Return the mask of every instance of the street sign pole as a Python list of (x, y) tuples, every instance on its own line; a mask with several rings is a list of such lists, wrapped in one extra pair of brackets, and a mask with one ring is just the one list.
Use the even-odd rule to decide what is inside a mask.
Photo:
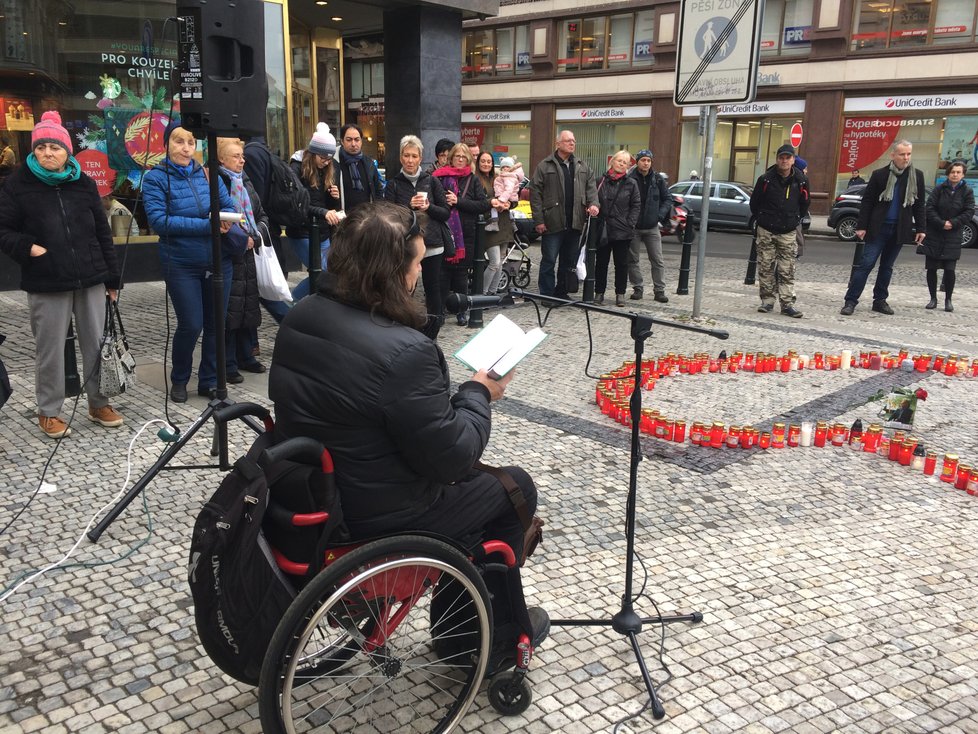
[(709, 214), (715, 132), (717, 123), (717, 109), (716, 105), (710, 105), (707, 117), (705, 148), (703, 167), (703, 192), (700, 218), (701, 222), (698, 241), (692, 317), (696, 319), (700, 317), (705, 267), (707, 236), (707, 225)]

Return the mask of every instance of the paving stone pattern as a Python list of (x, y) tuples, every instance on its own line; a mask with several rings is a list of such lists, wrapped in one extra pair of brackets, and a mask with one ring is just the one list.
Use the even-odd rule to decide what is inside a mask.
[[(978, 732), (978, 499), (877, 457), (842, 449), (715, 451), (645, 439), (639, 473), (637, 522), (636, 609), (642, 614), (702, 612), (703, 623), (667, 625), (662, 655), (673, 678), (661, 691), (668, 717), (656, 723), (644, 709), (646, 695), (630, 645), (609, 628), (555, 628), (532, 665), (533, 703), (523, 715), (502, 719), (481, 694), (460, 728), (468, 732), (611, 732), (617, 720), (636, 714), (619, 732), (946, 732)], [(194, 517), (221, 477), (214, 469), (163, 472), (95, 545), (83, 539), (71, 559), (87, 565), (51, 571), (13, 594), (0, 608), (0, 732), (260, 732), (255, 690), (222, 676), (198, 645), (185, 575), (189, 536)], [(527, 466), (539, 485), (547, 539), (524, 573), (528, 597), (559, 618), (610, 617), (619, 607), (624, 581), (624, 518), (629, 462), (627, 430), (599, 414), (593, 400), (594, 381), (583, 374), (589, 348), (583, 314), (565, 309), (549, 316), (549, 338), (526, 360), (497, 410), (486, 461)], [(0, 539), (0, 575), (4, 587), (62, 556), (82, 533), (92, 514), (117, 494), (130, 466), (133, 479), (146, 470), (163, 449), (155, 423), (136, 439), (140, 425), (163, 417), (161, 383), (165, 330), (161, 284), (139, 284), (125, 289), (122, 306), (143, 379), (117, 406), (128, 419), (123, 429), (102, 429), (75, 413), (72, 435), (59, 445), (39, 435), (33, 417), (33, 352), (24, 293), (0, 293), (0, 331), (10, 336), (2, 351), (17, 393), (0, 415), (0, 526), (24, 511)], [(757, 288), (742, 285), (745, 262), (719, 259), (708, 263), (702, 325), (730, 330), (728, 342), (657, 325), (645, 355), (705, 351), (829, 352), (870, 347), (978, 355), (974, 331), (978, 278), (963, 260), (953, 314), (924, 310), (923, 274), (909, 252), (897, 266), (889, 317), (869, 312), (866, 302), (848, 319), (837, 314), (849, 269), (798, 263), (797, 289), (804, 320), (756, 313)], [(926, 387), (914, 432), (928, 445), (978, 461), (978, 439), (973, 418), (977, 380), (857, 371), (718, 375), (661, 380), (644, 400), (675, 417), (763, 425), (780, 418), (872, 419), (878, 406), (861, 404), (884, 383)], [(598, 375), (629, 358), (632, 346), (626, 320), (594, 316), (592, 373)], [(693, 297), (672, 296), (665, 307), (646, 299), (628, 305), (670, 322), (688, 323)], [(664, 680), (659, 627), (652, 624), (639, 637), (654, 679)], [(185, 464), (209, 464), (210, 429), (200, 431), (178, 459)], [(247, 375), (231, 396), (266, 403), (266, 376)], [(205, 404), (194, 396), (187, 405), (169, 405), (170, 417), (185, 429)], [(473, 332), (448, 325), (441, 344), (449, 356)], [(236, 424), (229, 433), (234, 456), (246, 448), (250, 431)], [(268, 317), (260, 332), (266, 362), (276, 334)], [(675, 278), (679, 249), (667, 242), (666, 265)], [(55, 489), (31, 498), (47, 460), (46, 479)], [(509, 311), (524, 327), (533, 324), (532, 308)], [(449, 357), (455, 380), (464, 379), (464, 368)]]

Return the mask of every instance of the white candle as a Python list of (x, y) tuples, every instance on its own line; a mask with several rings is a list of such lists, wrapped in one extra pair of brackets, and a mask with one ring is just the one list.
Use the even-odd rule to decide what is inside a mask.
[(850, 370), (852, 351), (847, 349), (843, 349), (841, 356), (841, 370)]
[(809, 363), (809, 359), (808, 355), (803, 354), (798, 356), (799, 364), (799, 368), (804, 369), (808, 368)]
[(800, 446), (804, 447), (808, 447), (812, 445), (813, 425), (811, 421), (803, 421), (801, 425)]

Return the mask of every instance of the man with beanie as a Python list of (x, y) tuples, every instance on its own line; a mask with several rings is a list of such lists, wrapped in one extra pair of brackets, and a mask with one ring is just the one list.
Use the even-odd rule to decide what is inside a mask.
[(923, 173), (911, 166), (912, 145), (908, 140), (902, 139), (894, 142), (890, 149), (891, 164), (873, 171), (863, 194), (856, 231), (856, 238), (865, 242), (862, 259), (852, 272), (841, 311), (841, 315), (852, 315), (870, 274), (878, 259), (880, 263), (874, 288), (872, 311), (892, 316), (894, 312), (887, 302), (888, 290), (894, 264), (904, 244), (912, 242), (921, 243), (926, 235), (926, 205)]
[(653, 153), (648, 148), (638, 151), (636, 166), (629, 175), (637, 182), (642, 204), (635, 234), (630, 244), (628, 266), (628, 277), (633, 287), (632, 300), (642, 299), (644, 282), (641, 265), (641, 253), (644, 247), (650, 261), (655, 301), (666, 304), (669, 300), (665, 294), (664, 267), (661, 236), (658, 223), (668, 220), (672, 206), (672, 201), (664, 180), (653, 168)]
[(82, 354), (89, 420), (105, 427), (119, 427), (125, 420), (99, 391), (100, 350), (106, 313), (106, 297), (115, 301), (121, 281), (110, 228), (96, 183), (81, 171), (80, 163), (71, 155), (72, 142), (56, 111), (46, 111), (32, 131), (32, 150), (25, 162), (10, 174), (0, 198), (0, 250), (21, 266), (21, 289), (27, 292), (31, 328), (35, 342), (35, 387), (38, 425), (43, 434), (56, 440), (68, 435), (71, 429), (61, 416), (65, 395), (65, 336), (74, 315), (76, 335)]
[(362, 154), (362, 131), (360, 127), (349, 122), (341, 128), (340, 148), (336, 155), (339, 165), (338, 172), (339, 196), (343, 211), (348, 215), (358, 206), (366, 202), (383, 199), (383, 185), (376, 167)]
[(795, 151), (791, 145), (784, 144), (777, 151), (777, 162), (758, 178), (750, 199), (750, 208), (756, 223), (757, 268), (761, 303), (757, 310), (765, 314), (773, 311), (776, 290), (780, 301), (781, 313), (793, 318), (801, 318), (802, 314), (795, 306), (794, 278), (797, 243), (796, 231), (801, 221), (808, 213), (810, 202), (808, 179), (795, 165)]

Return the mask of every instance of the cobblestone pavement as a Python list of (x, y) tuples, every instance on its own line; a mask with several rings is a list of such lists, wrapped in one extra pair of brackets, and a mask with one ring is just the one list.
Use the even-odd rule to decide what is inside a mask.
[[(673, 678), (660, 690), (668, 716), (658, 723), (646, 711), (620, 728), (621, 732), (978, 732), (978, 499), (877, 457), (840, 449), (716, 451), (646, 440), (639, 469), (636, 584), (645, 590), (636, 607), (643, 614), (702, 611), (703, 623), (667, 625), (662, 656)], [(220, 479), (213, 469), (163, 472), (95, 545), (83, 539), (71, 559), (87, 566), (52, 570), (0, 603), (0, 732), (259, 732), (256, 691), (222, 676), (198, 645), (185, 574), (192, 519)], [(581, 311), (565, 310), (552, 313), (546, 328), (551, 335), (523, 365), (499, 407), (486, 460), (526, 465), (539, 484), (547, 539), (524, 573), (528, 597), (555, 617), (608, 616), (618, 609), (624, 581), (624, 514), (629, 463), (627, 432), (600, 415), (593, 402), (594, 384), (583, 372), (588, 356), (588, 329)], [(116, 405), (128, 419), (121, 429), (103, 429), (75, 414), (72, 435), (58, 446), (39, 435), (33, 420), (32, 348), (23, 293), (0, 293), (0, 330), (10, 337), (2, 349), (17, 392), (0, 416), (0, 527), (22, 512), (0, 541), (0, 577), (9, 589), (23, 574), (58, 560), (124, 483), (130, 442), (133, 477), (145, 471), (162, 449), (155, 424), (134, 440), (140, 425), (163, 417), (164, 291), (158, 283), (127, 287), (122, 305), (142, 382)], [(862, 304), (852, 318), (838, 315), (848, 267), (820, 267), (802, 259), (796, 277), (801, 320), (756, 312), (757, 288), (743, 286), (744, 261), (708, 261), (702, 325), (730, 331), (729, 341), (656, 325), (645, 356), (682, 352), (896, 349), (978, 355), (974, 326), (978, 303), (978, 251), (967, 252), (960, 265), (954, 313), (924, 310), (923, 274), (909, 249), (898, 264), (890, 301), (898, 314), (884, 317)], [(660, 381), (645, 402), (676, 417), (762, 425), (781, 417), (851, 421), (874, 416), (875, 407), (861, 404), (884, 383), (926, 387), (930, 395), (919, 411), (915, 433), (927, 445), (978, 461), (973, 412), (977, 380), (857, 371), (716, 375)], [(460, 728), (469, 732), (610, 732), (619, 719), (641, 712), (647, 696), (628, 641), (606, 628), (554, 628), (530, 671), (534, 700), (524, 715), (501, 718), (481, 694)], [(626, 320), (593, 315), (592, 374), (616, 367), (632, 353)], [(693, 297), (671, 295), (669, 305), (629, 301), (629, 306), (671, 323), (688, 324)], [(652, 675), (659, 682), (667, 676), (659, 655), (660, 628), (652, 625), (639, 635)], [(247, 375), (231, 397), (266, 402), (265, 376)], [(201, 431), (180, 457), (184, 464), (208, 464), (209, 431)], [(187, 405), (169, 405), (171, 419), (185, 428), (205, 404), (194, 396)], [(472, 332), (450, 324), (440, 340), (450, 355)], [(260, 330), (264, 360), (271, 353), (276, 331), (268, 318)], [(232, 454), (240, 454), (249, 441), (246, 429), (231, 429)], [(678, 247), (667, 243), (666, 260), (672, 283), (678, 267)], [(46, 481), (53, 486), (27, 504), (49, 459)], [(509, 311), (525, 327), (535, 318), (531, 307)], [(464, 370), (449, 357), (456, 380)]]

